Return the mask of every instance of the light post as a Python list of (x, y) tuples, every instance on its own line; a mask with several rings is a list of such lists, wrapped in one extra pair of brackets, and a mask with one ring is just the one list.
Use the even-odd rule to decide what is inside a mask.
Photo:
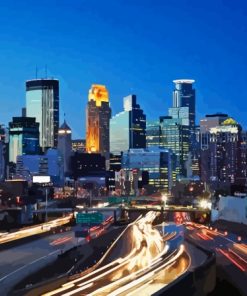
[(48, 200), (48, 186), (52, 185), (51, 184), (51, 180), (50, 176), (46, 176), (38, 175), (37, 176), (33, 176), (33, 180), (31, 181), (35, 184), (36, 182), (36, 184), (40, 184), (41, 186), (45, 187), (45, 222), (47, 222), (47, 216)]

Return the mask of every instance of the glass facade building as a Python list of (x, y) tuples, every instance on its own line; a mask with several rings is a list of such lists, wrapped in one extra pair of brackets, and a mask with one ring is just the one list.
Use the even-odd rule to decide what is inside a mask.
[(184, 120), (180, 119), (175, 119), (170, 116), (164, 116), (160, 118), (160, 127), (161, 131), (160, 138), (160, 147), (162, 148), (171, 149), (176, 156), (176, 174), (185, 176), (187, 173), (186, 162), (188, 159), (190, 144), (190, 133), (189, 126), (182, 124)]
[(49, 147), (57, 147), (58, 138), (59, 118), (59, 81), (54, 79), (38, 79), (26, 81), (26, 115), (29, 117), (35, 117), (37, 122), (39, 123), (40, 139), (40, 145), (44, 152), (44, 150)]
[(188, 107), (189, 111), (187, 117), (188, 115), (189, 125), (192, 127), (196, 126), (195, 125), (195, 89), (193, 89), (193, 84), (195, 81), (193, 80), (185, 79), (182, 79), (178, 80), (174, 80), (175, 88), (173, 92), (173, 108), (177, 108)]
[(170, 192), (172, 184), (172, 152), (168, 149), (161, 149), (157, 147), (151, 147), (144, 149), (130, 149), (127, 151), (123, 152), (122, 157), (122, 168), (127, 172), (135, 171), (137, 170), (141, 173), (145, 171), (148, 172), (149, 178), (149, 185), (153, 186), (156, 191)]
[(129, 149), (134, 148), (146, 148), (146, 116), (140, 106), (136, 101), (136, 95), (129, 95), (123, 99), (124, 111), (119, 113), (111, 118), (110, 123), (110, 151), (114, 154), (118, 154)]
[(9, 123), (9, 161), (16, 163), (16, 158), (18, 155), (29, 154), (37, 154), (40, 152), (39, 139), (39, 123), (36, 122), (35, 118), (25, 117), (13, 117), (13, 121)]

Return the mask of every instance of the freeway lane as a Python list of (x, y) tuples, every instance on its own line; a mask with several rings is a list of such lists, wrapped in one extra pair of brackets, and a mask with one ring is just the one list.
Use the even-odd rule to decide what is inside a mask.
[(187, 223), (187, 232), (186, 236), (191, 240), (192, 239), (196, 244), (200, 245), (205, 248), (216, 252), (216, 259), (217, 265), (220, 269), (222, 277), (228, 280), (241, 291), (242, 295), (247, 295), (247, 291), (243, 288), (246, 286), (247, 276), (247, 248), (246, 244), (242, 243), (238, 243), (229, 238), (227, 233), (223, 233), (216, 230), (212, 230), (205, 226), (192, 223)]
[(50, 230), (59, 226), (62, 226), (69, 223), (72, 217), (72, 214), (70, 214), (65, 217), (60, 218), (44, 223), (37, 225), (32, 226), (21, 229), (19, 231), (2, 234), (0, 237), (0, 245), (3, 244), (17, 240), (35, 235), (44, 233), (50, 231)]
[(54, 235), (50, 235), (30, 242), (28, 243), (22, 244), (16, 247), (0, 251), (0, 284), (3, 277), (14, 271), (19, 268), (26, 265), (27, 263), (32, 262), (50, 254), (55, 251), (59, 251), (60, 252), (76, 245), (77, 241), (74, 237), (74, 231), (69, 231), (67, 232), (59, 233)]
[[(167, 277), (161, 277), (160, 273), (164, 274), (164, 270), (168, 270), (172, 265), (177, 264), (177, 268), (170, 279), (171, 281), (187, 270), (190, 264), (189, 256), (184, 251), (183, 245), (174, 250), (169, 250), (168, 244), (164, 242), (158, 230), (152, 227), (152, 223), (158, 213), (150, 212), (145, 216), (130, 226), (130, 236), (128, 242), (131, 246), (131, 250), (127, 256), (118, 259), (100, 267), (89, 274), (84, 272), (77, 278), (70, 279), (67, 283), (52, 291), (42, 294), (45, 296), (62, 295), (66, 296), (75, 295), (117, 295), (128, 291), (132, 293), (134, 289), (139, 289), (141, 284), (148, 284), (152, 281), (159, 279), (159, 284), (164, 286), (169, 281)], [(157, 283), (155, 287), (157, 288)]]

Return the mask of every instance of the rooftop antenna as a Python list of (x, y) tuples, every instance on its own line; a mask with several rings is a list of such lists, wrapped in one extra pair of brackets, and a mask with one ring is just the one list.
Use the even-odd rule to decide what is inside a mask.
[(65, 123), (65, 118), (66, 114), (64, 112), (64, 121)]

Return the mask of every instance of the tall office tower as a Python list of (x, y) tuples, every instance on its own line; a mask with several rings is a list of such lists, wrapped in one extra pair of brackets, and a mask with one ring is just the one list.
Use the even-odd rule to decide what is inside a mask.
[(16, 158), (18, 155), (29, 154), (39, 154), (40, 150), (39, 141), (39, 123), (36, 122), (35, 118), (29, 117), (13, 117), (12, 122), (9, 122), (9, 162), (16, 163)]
[(188, 111), (189, 111), (187, 115), (189, 120), (189, 125), (192, 127), (196, 126), (195, 125), (195, 89), (193, 89), (192, 85), (195, 81), (194, 80), (184, 79), (179, 79), (181, 80), (176, 80), (172, 81), (175, 83), (175, 88), (173, 92), (173, 108), (177, 108), (188, 107)]
[(246, 170), (242, 159), (243, 155), (241, 154), (242, 136), (242, 128), (235, 120), (231, 118), (227, 118), (217, 126), (209, 128), (209, 151), (210, 151), (208, 160), (209, 164), (209, 170), (205, 171), (206, 176), (206, 180), (213, 181), (220, 183), (225, 183), (234, 184), (245, 185), (246, 181), (244, 170)]
[(187, 166), (186, 161), (188, 161), (189, 150), (190, 144), (190, 140), (189, 136), (190, 134), (189, 126), (183, 124), (183, 120), (178, 118), (173, 118), (170, 116), (161, 116), (160, 119), (160, 147), (162, 148), (171, 149), (176, 156), (176, 174), (185, 176), (191, 174), (187, 170)]
[(195, 90), (193, 87), (194, 80), (186, 79), (180, 79), (178, 80), (174, 80), (175, 86), (173, 93), (173, 105), (171, 109), (170, 107), (168, 115), (175, 119), (179, 120), (178, 125), (189, 126), (189, 148), (186, 167), (187, 167), (187, 173), (186, 171), (187, 178), (194, 174), (198, 172), (194, 164), (198, 162), (198, 146), (196, 140), (195, 114)]
[(200, 145), (200, 170), (201, 180), (204, 182), (209, 182), (210, 162), (210, 153), (211, 153), (209, 148), (210, 140), (210, 129), (217, 126), (220, 126), (222, 122), (223, 122), (228, 118), (228, 114), (219, 113), (215, 113), (217, 114), (206, 115), (206, 117), (200, 120), (200, 137), (199, 141)]
[(40, 146), (44, 152), (48, 147), (57, 147), (58, 138), (59, 118), (59, 81), (55, 79), (38, 79), (26, 81), (26, 117), (35, 117), (37, 122), (39, 123), (40, 139)]
[(70, 162), (72, 149), (71, 130), (65, 120), (64, 121), (64, 122), (60, 127), (58, 131), (58, 149), (60, 152), (63, 158), (64, 166), (63, 164), (65, 176), (66, 175), (69, 175), (70, 171)]
[(124, 111), (117, 114), (111, 118), (110, 123), (110, 151), (114, 154), (118, 154), (129, 149), (134, 148), (146, 148), (146, 116), (140, 106), (136, 101), (136, 95), (129, 95), (123, 99)]
[(109, 95), (107, 90), (104, 85), (99, 85), (93, 84), (89, 92), (87, 108), (86, 113), (86, 151), (90, 153), (100, 153), (107, 158), (109, 157), (109, 123), (111, 115), (111, 109), (109, 103)]

